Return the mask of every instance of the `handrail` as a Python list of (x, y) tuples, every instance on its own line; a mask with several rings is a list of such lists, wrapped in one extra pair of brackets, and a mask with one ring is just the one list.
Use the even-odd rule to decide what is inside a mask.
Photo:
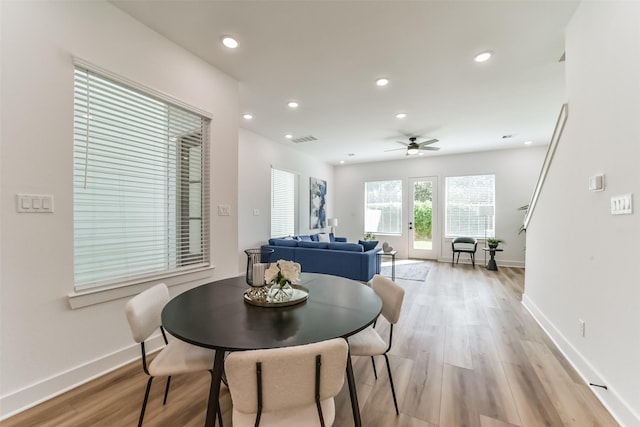
[(554, 131), (543, 163), (541, 171), (525, 216), (523, 222), (523, 229), (526, 231), (544, 182), (552, 160), (558, 143), (561, 137), (568, 115), (568, 105), (566, 102), (562, 107), (558, 117)]

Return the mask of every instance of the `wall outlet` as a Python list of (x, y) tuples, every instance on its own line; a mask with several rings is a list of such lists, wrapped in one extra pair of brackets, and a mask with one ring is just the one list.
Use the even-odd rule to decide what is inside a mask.
[(579, 332), (580, 336), (585, 337), (586, 330), (585, 329), (585, 321), (582, 319), (578, 319), (578, 324)]

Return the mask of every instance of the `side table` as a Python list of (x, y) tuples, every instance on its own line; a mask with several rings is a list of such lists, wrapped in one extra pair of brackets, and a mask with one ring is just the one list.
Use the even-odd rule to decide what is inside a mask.
[(487, 265), (486, 266), (487, 270), (496, 271), (498, 271), (498, 268), (494, 258), (496, 252), (500, 252), (504, 250), (503, 249), (486, 247), (482, 248), (485, 252), (488, 251), (490, 255), (490, 259)]
[[(376, 254), (380, 257), (391, 257), (392, 273), (392, 281), (396, 282), (395, 281), (395, 258), (397, 253), (396, 249), (388, 252), (380, 251)], [(377, 271), (378, 275), (381, 271)]]

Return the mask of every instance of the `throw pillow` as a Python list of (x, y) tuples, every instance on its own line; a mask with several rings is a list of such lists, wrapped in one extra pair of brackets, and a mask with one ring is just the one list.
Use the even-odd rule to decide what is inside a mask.
[(379, 241), (367, 241), (359, 240), (358, 243), (363, 246), (365, 252), (373, 249), (377, 246), (378, 242)]
[(329, 234), (325, 233), (319, 233), (318, 236), (318, 241), (321, 242), (330, 242), (330, 238)]

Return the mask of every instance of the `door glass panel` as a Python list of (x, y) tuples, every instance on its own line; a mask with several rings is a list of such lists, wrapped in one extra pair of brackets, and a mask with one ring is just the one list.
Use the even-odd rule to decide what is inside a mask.
[(433, 185), (432, 181), (414, 181), (413, 189), (414, 227), (412, 247), (419, 250), (433, 250), (432, 233), (432, 219)]

